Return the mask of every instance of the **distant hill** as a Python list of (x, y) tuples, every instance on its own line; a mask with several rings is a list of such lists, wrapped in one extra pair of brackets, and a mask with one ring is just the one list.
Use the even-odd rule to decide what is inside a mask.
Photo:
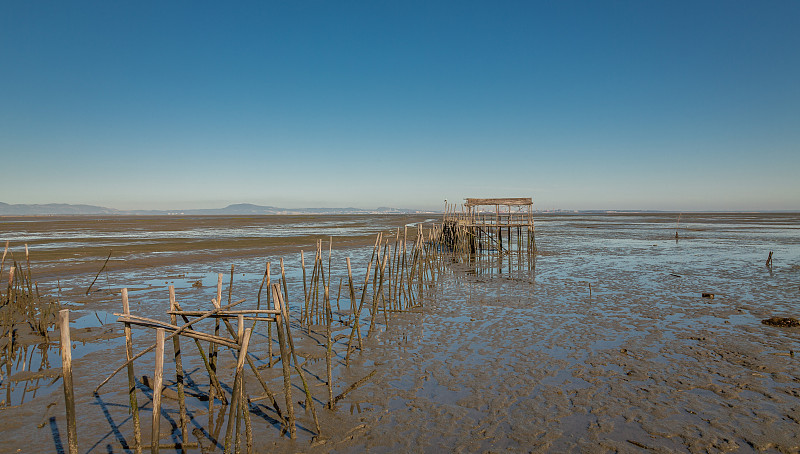
[(0, 202), (0, 215), (81, 215), (104, 214), (108, 215), (113, 214), (123, 214), (118, 210), (103, 207), (90, 205), (56, 204), (9, 204)]
[(0, 216), (49, 215), (269, 215), (282, 214), (286, 215), (311, 214), (385, 214), (393, 213), (402, 214), (420, 213), (424, 211), (383, 207), (372, 210), (349, 207), (345, 208), (284, 208), (243, 203), (229, 205), (223, 208), (205, 209), (170, 210), (120, 210), (98, 206), (88, 205), (58, 204), (9, 204), (0, 202)]

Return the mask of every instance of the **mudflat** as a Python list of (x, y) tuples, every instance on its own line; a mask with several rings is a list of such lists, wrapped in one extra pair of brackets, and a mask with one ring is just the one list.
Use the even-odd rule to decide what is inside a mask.
[[(310, 412), (304, 408), (301, 383), (292, 381), (299, 436), (293, 441), (281, 433), (276, 413), (261, 400), (251, 405), (256, 452), (309, 452), (637, 452), (645, 450), (664, 452), (798, 452), (800, 448), (800, 328), (768, 326), (760, 321), (773, 316), (798, 318), (800, 307), (800, 215), (788, 213), (740, 214), (682, 214), (620, 214), (537, 215), (536, 222), (537, 253), (532, 257), (493, 254), (450, 260), (420, 310), (377, 317), (378, 325), (345, 367), (348, 326), (334, 324), (334, 393), (371, 374), (369, 380), (342, 399), (334, 411), (323, 408), (327, 400), (324, 326), (301, 327), (296, 323), (304, 294), (299, 249), (313, 253), (316, 240), (333, 238), (331, 284), (335, 318), (345, 320), (351, 311), (348, 293), (335, 294), (340, 278), (347, 282), (346, 256), (362, 281), (376, 232), (394, 235), (397, 227), (439, 221), (431, 216), (340, 216), (224, 218), (17, 218), (0, 220), (0, 239), (9, 239), (18, 264), (29, 244), (32, 273), (39, 286), (73, 311), (78, 338), (73, 353), (80, 452), (128, 452), (133, 439), (125, 376), (117, 376), (94, 397), (91, 390), (125, 359), (124, 342), (112, 312), (120, 312), (119, 289), (130, 290), (132, 313), (163, 318), (168, 304), (167, 285), (173, 285), (184, 309), (209, 309), (219, 273), (224, 273), (225, 291), (253, 306), (268, 261), (274, 278), (280, 274), (279, 259), (284, 258), (295, 344), (315, 401), (322, 434), (316, 434)], [(66, 425), (58, 370), (58, 348), (52, 344), (26, 347), (24, 359), (4, 374), (0, 393), (8, 399), (0, 411), (2, 452), (57, 452), (66, 446)], [(221, 422), (219, 404), (211, 415), (202, 394), (209, 388), (200, 360), (187, 344), (183, 365), (191, 384), (187, 404), (198, 452), (222, 449), (213, 427)], [(178, 442), (177, 404), (165, 399), (160, 442)], [(150, 395), (140, 380), (143, 438), (149, 443)], [(259, 373), (274, 391), (281, 389), (281, 367), (262, 367)], [(232, 386), (233, 354), (220, 352), (221, 381)], [(254, 358), (267, 357), (268, 337), (259, 331), (252, 345)], [(151, 330), (134, 331), (135, 350), (147, 347), (153, 339)], [(135, 365), (142, 376), (152, 374), (153, 358), (148, 355)], [(245, 384), (254, 399), (260, 384), (250, 375)], [(167, 363), (167, 385), (174, 379), (174, 364)], [(774, 253), (772, 267), (764, 265), (770, 250)], [(112, 259), (97, 277), (110, 250)]]

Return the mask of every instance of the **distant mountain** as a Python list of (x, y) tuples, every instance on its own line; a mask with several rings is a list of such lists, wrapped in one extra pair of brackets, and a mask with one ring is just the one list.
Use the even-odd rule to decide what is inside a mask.
[(0, 215), (89, 215), (104, 214), (106, 215), (123, 214), (118, 210), (97, 206), (89, 205), (57, 204), (9, 204), (0, 202)]
[(288, 215), (311, 214), (389, 214), (393, 213), (402, 214), (418, 213), (422, 211), (385, 207), (381, 207), (374, 210), (370, 210), (350, 207), (346, 208), (283, 208), (242, 203), (230, 205), (224, 208), (175, 210), (120, 210), (98, 206), (86, 205), (58, 204), (9, 204), (0, 202), (0, 216), (45, 215), (272, 215), (279, 214)]

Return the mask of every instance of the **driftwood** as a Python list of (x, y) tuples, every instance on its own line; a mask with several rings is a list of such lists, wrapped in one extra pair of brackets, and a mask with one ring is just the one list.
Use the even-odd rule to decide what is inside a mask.
[(112, 252), (113, 251), (109, 251), (109, 254), (100, 270), (98, 272), (91, 284), (89, 286), (86, 291), (86, 295), (89, 295), (91, 289), (94, 284), (98, 278), (99, 276), (105, 268), (111, 256)]
[(336, 403), (344, 398), (348, 394), (364, 384), (375, 375), (377, 371), (373, 370), (371, 373), (359, 380), (350, 385), (350, 386), (341, 393), (334, 398), (331, 403), (329, 408), (335, 409)]

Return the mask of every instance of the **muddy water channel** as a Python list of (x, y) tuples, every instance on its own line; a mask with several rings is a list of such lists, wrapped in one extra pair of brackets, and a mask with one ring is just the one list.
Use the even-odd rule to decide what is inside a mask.
[[(448, 260), (445, 271), (419, 311), (389, 314), (345, 366), (348, 326), (334, 326), (334, 381), (337, 392), (374, 371), (372, 378), (340, 401), (335, 411), (322, 408), (327, 401), (324, 328), (293, 329), (294, 340), (315, 401), (322, 431), (319, 437), (296, 385), (297, 441), (282, 434), (275, 414), (260, 401), (253, 404), (253, 428), (256, 452), (641, 452), (798, 452), (800, 448), (800, 328), (780, 328), (759, 323), (770, 316), (800, 318), (800, 214), (681, 214), (658, 214), (536, 215), (536, 256), (496, 255)], [(354, 276), (364, 276), (375, 233), (435, 220), (428, 216), (321, 216), (245, 218), (21, 218), (0, 220), (0, 239), (10, 241), (17, 261), (29, 243), (34, 281), (73, 313), (73, 351), (80, 452), (131, 452), (132, 430), (124, 376), (117, 376), (95, 397), (92, 389), (124, 360), (124, 338), (113, 314), (121, 309), (119, 289), (129, 288), (132, 313), (164, 319), (171, 284), (185, 309), (208, 309), (220, 273), (224, 273), (226, 298), (233, 268), (232, 298), (255, 303), (267, 261), (274, 277), (280, 273), (279, 260), (284, 258), (291, 314), (297, 318), (304, 295), (299, 250), (312, 251), (316, 240), (333, 237), (331, 284), (335, 317), (346, 318), (350, 311), (349, 296), (335, 292), (340, 278), (348, 281), (344, 258), (351, 257)], [(29, 343), (8, 372), (3, 364), (0, 452), (57, 452), (67, 446), (57, 338), (55, 343)], [(203, 394), (209, 389), (200, 359), (188, 355), (183, 364), (189, 381), (187, 404), (198, 452), (221, 451)], [(280, 367), (266, 367), (267, 334), (257, 333), (253, 354), (262, 376), (274, 391), (281, 388)], [(161, 443), (177, 442), (177, 403), (165, 400)], [(136, 351), (152, 343), (152, 331), (137, 328), (134, 333)], [(140, 385), (143, 420), (149, 421), (150, 394)], [(136, 363), (140, 375), (153, 374), (152, 355)], [(220, 370), (230, 370), (236, 359), (222, 352)], [(110, 250), (112, 255), (104, 272), (98, 273)], [(246, 387), (255, 391), (258, 383), (250, 376)], [(772, 267), (764, 265), (770, 250), (774, 253)], [(34, 381), (20, 372), (40, 372)], [(220, 379), (232, 387), (232, 375)]]

